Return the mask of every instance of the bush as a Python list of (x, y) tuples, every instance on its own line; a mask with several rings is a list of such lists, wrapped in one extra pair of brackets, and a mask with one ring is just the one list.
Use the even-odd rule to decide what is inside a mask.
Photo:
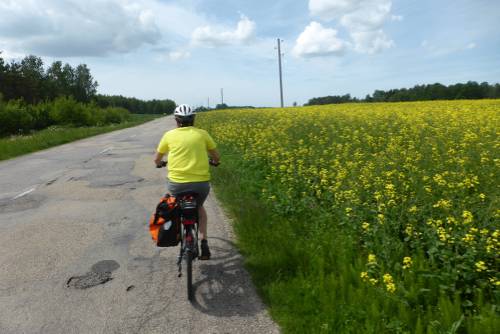
[(120, 123), (129, 119), (130, 115), (129, 111), (123, 108), (115, 107), (108, 107), (108, 108), (101, 110), (104, 115), (104, 120), (105, 124), (116, 123)]
[(6, 104), (0, 101), (0, 135), (3, 136), (28, 132), (32, 128), (33, 122), (33, 117), (26, 111), (27, 107), (19, 100), (14, 100), (16, 101), (11, 101)]
[(77, 126), (87, 126), (92, 125), (92, 117), (91, 113), (88, 108), (84, 105), (78, 102), (72, 97), (60, 97), (53, 101), (52, 109), (50, 114), (52, 119), (58, 124), (70, 125)]
[(40, 130), (48, 127), (52, 125), (87, 126), (97, 126), (120, 123), (130, 119), (130, 114), (127, 109), (116, 107), (101, 108), (94, 103), (86, 104), (80, 103), (71, 97), (62, 97), (58, 98), (52, 102), (46, 102), (35, 105), (27, 105), (22, 100), (12, 101), (6, 103), (2, 101), (0, 95), (0, 136), (4, 136), (14, 134), (25, 133), (31, 130)]
[(33, 129), (40, 130), (48, 127), (56, 123), (51, 117), (50, 114), (52, 108), (52, 104), (46, 102), (35, 105), (28, 105), (27, 111), (33, 119)]

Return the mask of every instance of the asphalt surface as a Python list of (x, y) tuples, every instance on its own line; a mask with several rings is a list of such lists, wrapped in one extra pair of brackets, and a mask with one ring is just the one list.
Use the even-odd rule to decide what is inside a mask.
[(187, 299), (185, 276), (177, 277), (176, 259), (178, 248), (155, 248), (149, 236), (147, 221), (164, 190), (165, 170), (155, 169), (152, 160), (156, 146), (164, 131), (174, 127), (173, 118), (167, 117), (135, 127), (75, 142), (0, 163), (0, 333), (269, 333), (279, 333), (279, 329), (269, 317), (242, 264), (242, 258), (234, 247), (231, 227), (212, 193), (205, 204), (209, 219), (209, 243), (212, 253), (211, 261), (195, 261), (194, 268), (195, 301), (191, 303)]

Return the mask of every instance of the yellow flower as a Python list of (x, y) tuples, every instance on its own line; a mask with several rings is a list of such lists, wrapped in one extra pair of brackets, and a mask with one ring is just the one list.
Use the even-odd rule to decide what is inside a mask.
[(490, 283), (491, 283), (495, 286), (500, 286), (500, 280), (497, 280), (496, 277), (492, 277), (490, 278), (489, 279)]
[(378, 280), (376, 279), (373, 278), (369, 279), (369, 281), (372, 285), (376, 285), (378, 282)]
[(451, 208), (451, 200), (446, 200), (442, 199), (433, 205), (434, 208), (438, 208), (447, 209)]
[(386, 285), (386, 288), (388, 292), (393, 293), (395, 292), (396, 288), (395, 284), (394, 284), (392, 276), (389, 274), (387, 273), (383, 275), (383, 280)]
[(417, 210), (417, 206), (413, 205), (413, 206), (409, 208), (408, 212), (412, 213), (416, 213), (418, 209)]
[(474, 242), (474, 235), (469, 234), (467, 233), (462, 239), (463, 241), (467, 243), (471, 243)]
[(384, 283), (392, 283), (393, 281), (393, 280), (392, 276), (388, 273), (387, 273), (383, 275), (383, 279)]
[(403, 262), (403, 269), (408, 269), (412, 266), (413, 262), (412, 264), (412, 258), (410, 257), (404, 257)]
[(352, 215), (351, 214), (353, 211), (353, 209), (349, 207), (345, 208), (346, 217), (347, 215), (348, 217)]
[(481, 272), (487, 270), (487, 267), (484, 261), (479, 261), (475, 263), (476, 270), (477, 272)]
[(471, 212), (466, 210), (464, 210), (462, 216), (464, 220), (464, 224), (468, 224), (472, 222), (473, 220), (473, 216)]
[(447, 217), (447, 219), (446, 219), (448, 224), (456, 224), (457, 222), (457, 220), (453, 217)]
[(368, 231), (370, 226), (370, 224), (366, 222), (363, 222), (362, 227), (362, 228), (364, 231)]
[(387, 283), (386, 286), (387, 291), (391, 293), (394, 293), (396, 290), (396, 285), (393, 283)]
[(360, 277), (363, 281), (367, 281), (369, 279), (368, 274), (367, 272), (361, 272)]
[(405, 233), (409, 236), (411, 236), (413, 233), (413, 226), (411, 225), (407, 225), (405, 229)]
[(373, 254), (369, 254), (368, 257), (368, 262), (369, 266), (371, 264), (376, 264), (377, 262), (376, 256)]

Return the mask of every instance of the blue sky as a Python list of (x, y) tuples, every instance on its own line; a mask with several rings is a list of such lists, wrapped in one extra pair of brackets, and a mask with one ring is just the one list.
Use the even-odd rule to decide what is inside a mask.
[(147, 99), (173, 98), (176, 102), (197, 105), (220, 102), (220, 88), (224, 88), (226, 102), (231, 105), (279, 106), (279, 91), (276, 37), (283, 39), (283, 72), (285, 104), (304, 103), (311, 97), (349, 93), (354, 96), (363, 97), (377, 89), (409, 87), (419, 84), (439, 82), (449, 84), (471, 80), (500, 83), (500, 1), (496, 0), (278, 0), (274, 1), (210, 0), (167, 1), (163, 0), (44, 0), (0, 0), (0, 49), (6, 58), (17, 59), (29, 54), (39, 55), (48, 63), (58, 59), (74, 65), (86, 62), (99, 83), (99, 93), (119, 94)]

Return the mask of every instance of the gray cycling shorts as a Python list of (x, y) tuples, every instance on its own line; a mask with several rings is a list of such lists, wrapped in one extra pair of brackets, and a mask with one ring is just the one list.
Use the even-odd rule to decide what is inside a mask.
[(179, 183), (173, 182), (167, 179), (167, 190), (170, 194), (174, 195), (185, 192), (194, 192), (198, 194), (197, 198), (197, 202), (198, 206), (202, 206), (204, 203), (209, 193), (210, 189), (210, 185), (208, 181), (206, 182)]

